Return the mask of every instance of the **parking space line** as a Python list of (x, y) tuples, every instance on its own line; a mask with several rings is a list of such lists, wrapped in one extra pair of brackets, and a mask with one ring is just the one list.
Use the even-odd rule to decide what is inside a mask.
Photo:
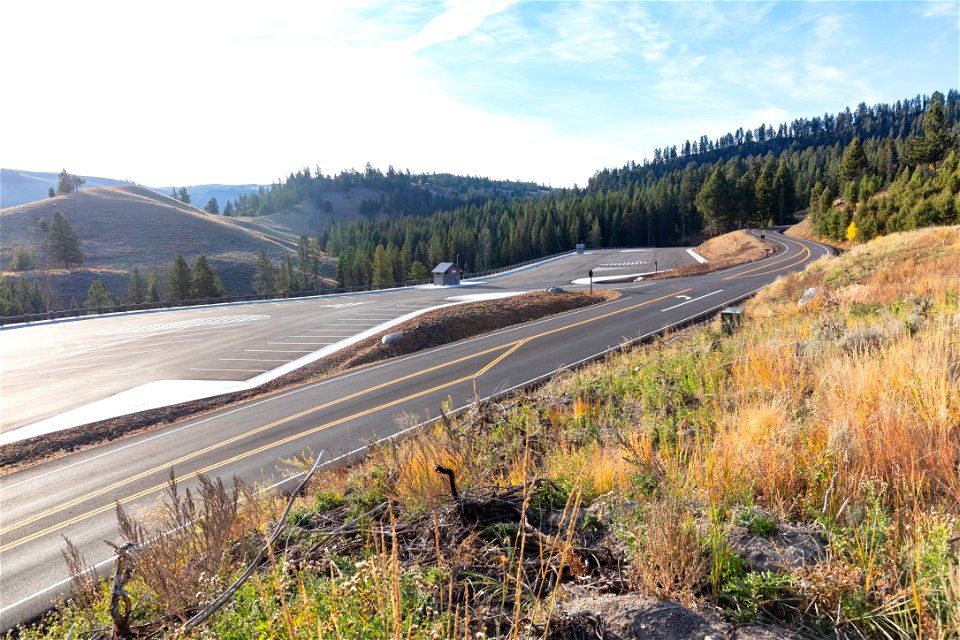
[(267, 371), (263, 369), (244, 369), (222, 368), (191, 368), (190, 371), (198, 371), (221, 372), (233, 372), (256, 373), (263, 373)]
[(288, 350), (266, 349), (245, 349), (245, 352), (259, 352), (282, 353), (301, 353), (299, 354), (313, 353), (313, 350)]

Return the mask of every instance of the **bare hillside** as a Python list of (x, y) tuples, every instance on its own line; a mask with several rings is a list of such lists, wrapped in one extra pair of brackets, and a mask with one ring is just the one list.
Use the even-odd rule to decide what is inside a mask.
[[(142, 187), (125, 186), (88, 189), (11, 208), (0, 211), (2, 234), (0, 241), (0, 259), (7, 265), (15, 246), (31, 246), (41, 255), (45, 237), (41, 219), (49, 223), (56, 211), (63, 213), (78, 234), (85, 258), (84, 270), (54, 275), (67, 301), (71, 294), (82, 300), (97, 270), (126, 273), (136, 266), (146, 273), (168, 269), (177, 250), (190, 262), (200, 253), (204, 253), (230, 293), (250, 292), (255, 254), (262, 248), (276, 261), (289, 252), (289, 245), (251, 229), (243, 228), (230, 219), (208, 215), (194, 207)], [(115, 295), (125, 291), (125, 278), (114, 278), (108, 284)]]

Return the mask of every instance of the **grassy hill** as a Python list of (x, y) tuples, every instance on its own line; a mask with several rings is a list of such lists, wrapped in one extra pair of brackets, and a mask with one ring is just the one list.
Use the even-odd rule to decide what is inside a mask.
[(126, 275), (136, 265), (145, 273), (168, 270), (177, 251), (190, 261), (203, 252), (230, 293), (250, 293), (255, 254), (262, 249), (276, 261), (289, 252), (289, 245), (255, 230), (241, 227), (231, 219), (206, 214), (196, 208), (142, 187), (123, 186), (88, 189), (3, 210), (0, 215), (3, 232), (0, 260), (6, 266), (15, 246), (33, 247), (41, 256), (45, 236), (39, 220), (51, 221), (55, 210), (63, 213), (78, 235), (85, 258), (83, 268), (68, 272), (54, 271), (52, 279), (61, 288), (64, 304), (73, 296), (82, 301), (92, 279), (100, 276), (114, 295), (126, 292)]
[[(498, 637), (551, 638), (634, 637), (641, 621), (661, 637), (809, 638), (955, 638), (960, 625), (960, 362), (956, 346), (960, 320), (960, 231), (943, 226), (882, 237), (783, 278), (748, 301), (745, 322), (730, 336), (715, 323), (694, 328), (557, 377), (542, 389), (485, 406), (371, 451), (362, 464), (322, 471), (295, 504), (262, 569), (199, 632), (205, 637), (307, 637)], [(244, 569), (234, 550), (251, 551), (264, 544), (263, 523), (277, 522), (287, 498), (240, 501), (215, 486), (205, 494), (221, 517), (197, 527), (176, 528), (173, 519), (156, 525), (177, 533), (159, 538), (136, 560), (130, 589), (139, 603), (130, 622), (173, 638), (161, 625), (210, 601)], [(87, 587), (74, 604), (22, 638), (60, 638), (75, 624), (84, 629), (108, 626), (106, 590)], [(450, 500), (447, 480), (433, 469), (439, 464), (454, 470), (463, 500)], [(209, 531), (235, 532), (213, 541)]]
[[(51, 187), (56, 191), (58, 184), (58, 172), (36, 172), (2, 168), (0, 172), (0, 209), (7, 208), (41, 200), (48, 197), (48, 191)], [(131, 185), (129, 181), (89, 176), (82, 176), (85, 180), (84, 188), (88, 188)]]

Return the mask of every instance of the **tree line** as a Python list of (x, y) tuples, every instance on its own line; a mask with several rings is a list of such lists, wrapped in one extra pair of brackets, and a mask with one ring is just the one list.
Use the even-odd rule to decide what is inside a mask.
[(662, 246), (689, 242), (734, 228), (787, 223), (815, 197), (839, 194), (855, 180), (841, 165), (846, 150), (854, 143), (862, 151), (864, 168), (857, 178), (889, 183), (920, 161), (926, 145), (943, 150), (940, 142), (924, 142), (924, 115), (939, 112), (947, 132), (960, 122), (960, 94), (952, 89), (945, 98), (942, 93), (871, 107), (861, 104), (856, 110), (758, 128), (749, 135), (743, 130), (714, 139), (706, 138), (654, 154), (653, 161), (596, 172), (585, 188), (560, 189), (536, 198), (491, 198), (426, 215), (377, 216), (370, 219), (335, 224), (318, 235), (318, 247), (338, 258), (338, 282), (344, 286), (375, 284), (389, 272), (395, 282), (410, 279), (415, 270), (457, 257), (466, 271), (481, 271), (567, 250), (582, 240), (592, 247), (629, 246)]
[(363, 172), (352, 169), (343, 171), (333, 176), (324, 174), (319, 166), (311, 173), (310, 168), (304, 168), (267, 187), (262, 186), (255, 192), (241, 194), (224, 205), (223, 215), (244, 216), (266, 215), (290, 209), (306, 201), (326, 212), (332, 211), (332, 205), (328, 199), (331, 192), (347, 192), (362, 187), (380, 192), (379, 197), (362, 199), (358, 207), (361, 214), (368, 216), (379, 214), (395, 215), (410, 214), (424, 215), (455, 207), (464, 203), (481, 202), (491, 197), (519, 197), (542, 192), (545, 188), (533, 183), (446, 174), (412, 174), (408, 171), (398, 172), (391, 165), (385, 173), (367, 163)]

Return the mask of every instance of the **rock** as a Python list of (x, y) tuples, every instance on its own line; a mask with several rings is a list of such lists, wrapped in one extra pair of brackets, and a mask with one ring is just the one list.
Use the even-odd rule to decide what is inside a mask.
[(798, 306), (802, 307), (810, 302), (817, 296), (818, 288), (812, 287), (806, 290), (803, 295), (798, 302)]
[(729, 545), (745, 562), (748, 568), (753, 571), (789, 572), (806, 565), (814, 564), (825, 557), (825, 542), (818, 527), (810, 525), (798, 526), (780, 523), (777, 532), (767, 539), (750, 533), (745, 527), (736, 526), (732, 528), (728, 536)]
[(563, 293), (566, 291), (565, 290), (559, 287), (550, 287), (545, 290), (546, 292), (551, 293)]
[(388, 333), (383, 336), (381, 340), (381, 344), (387, 346), (395, 344), (400, 342), (403, 337), (403, 333)]
[(603, 638), (607, 640), (688, 640), (734, 638), (738, 640), (790, 640), (801, 637), (792, 631), (759, 624), (733, 625), (708, 614), (702, 614), (675, 602), (658, 600), (654, 598), (636, 594), (618, 595), (606, 594), (575, 599), (565, 606), (566, 613), (551, 621), (548, 638), (552, 640), (575, 640), (590, 638)]

